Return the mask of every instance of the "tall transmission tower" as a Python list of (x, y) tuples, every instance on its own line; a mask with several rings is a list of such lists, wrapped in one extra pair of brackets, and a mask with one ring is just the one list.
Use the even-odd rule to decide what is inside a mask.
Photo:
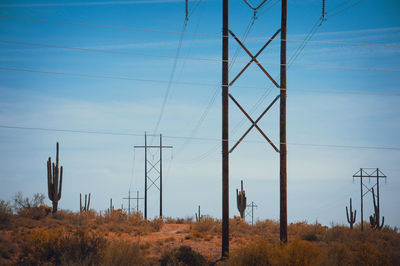
[[(147, 145), (147, 134), (145, 131), (145, 146), (134, 146), (134, 148), (143, 148), (145, 152), (144, 169), (144, 198), (144, 215), (147, 220), (147, 207), (148, 191), (152, 186), (156, 187), (159, 191), (160, 204), (159, 215), (161, 217), (163, 216), (162, 207), (162, 197), (163, 199), (162, 191), (163, 193), (162, 186), (162, 176), (163, 178), (162, 163), (163, 159), (162, 154), (163, 149), (172, 149), (174, 146), (162, 146), (162, 134), (159, 135), (159, 145), (155, 146)], [(149, 149), (159, 149), (159, 160), (155, 163), (154, 163), (148, 159), (147, 154)], [(153, 170), (157, 173), (158, 177), (154, 179), (149, 175)], [(152, 182), (148, 185), (148, 181)], [(151, 167), (148, 169), (148, 165)], [(156, 184), (158, 180), (158, 185)]]
[[(254, 56), (229, 28), (229, 0), (223, 0), (222, 41), (222, 258), (229, 256), (229, 155), (239, 144), (253, 128), (256, 128), (276, 152), (280, 153), (280, 238), (282, 242), (287, 243), (287, 158), (286, 135), (286, 43), (287, 21), (287, 0), (282, 0), (281, 15), (281, 27)], [(229, 87), (233, 85), (236, 81), (253, 62), (258, 66), (275, 86), (280, 89), (280, 93), (257, 119), (253, 120), (229, 91)], [(257, 58), (279, 33), (281, 33), (280, 66), (280, 84), (277, 83), (268, 72), (260, 63)], [(229, 97), (249, 120), (252, 124), (249, 128), (233, 147), (229, 150)], [(257, 124), (280, 97), (280, 143), (279, 150)], [(243, 68), (231, 82), (229, 82), (229, 38), (230, 34), (234, 39), (251, 58), (250, 62)], [(262, 7), (260, 4), (257, 8)]]
[[(382, 171), (378, 168), (360, 168), (360, 170), (356, 172), (353, 176), (353, 183), (355, 177), (360, 178), (360, 191), (361, 213), (361, 229), (364, 230), (363, 213), (363, 200), (364, 196), (371, 192), (374, 187), (376, 186), (377, 190), (377, 196), (376, 194), (378, 211), (379, 213), (380, 205), (380, 197), (379, 182), (380, 178), (384, 178), (386, 183), (387, 177), (384, 173), (383, 175)], [(374, 184), (370, 187), (365, 184), (363, 178), (367, 178), (370, 180), (376, 178), (376, 180)], [(366, 191), (364, 192), (363, 190), (365, 187)]]

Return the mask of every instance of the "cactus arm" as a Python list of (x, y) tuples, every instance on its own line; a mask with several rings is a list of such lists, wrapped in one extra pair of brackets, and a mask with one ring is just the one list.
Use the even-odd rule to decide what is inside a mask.
[(52, 185), (52, 181), (51, 176), (52, 178), (51, 171), (51, 159), (50, 156), (47, 162), (47, 166), (48, 180), (47, 178), (48, 184), (48, 196), (51, 201), (52, 199), (52, 192), (51, 194), (52, 188), (51, 190)]
[(346, 212), (347, 220), (350, 224), (350, 221), (348, 212), (348, 208), (346, 205)]
[(353, 224), (356, 220), (356, 209), (354, 212), (354, 217)]
[(382, 223), (379, 227), (379, 229), (382, 229), (384, 225), (384, 216), (382, 216)]
[(91, 196), (90, 192), (88, 198), (87, 210), (89, 210), (90, 206), (89, 208), (90, 204), (90, 196), (91, 198), (90, 194)]
[[(62, 188), (62, 184), (63, 170), (63, 166), (61, 166), (60, 172), (60, 176), (59, 181), (60, 179), (59, 189), (57, 193), (58, 195), (57, 201), (61, 199)], [(57, 187), (54, 188), (57, 189)]]
[(56, 146), (56, 166), (58, 170), (59, 162), (59, 144), (57, 141)]
[(82, 212), (82, 196), (80, 192), (80, 212)]

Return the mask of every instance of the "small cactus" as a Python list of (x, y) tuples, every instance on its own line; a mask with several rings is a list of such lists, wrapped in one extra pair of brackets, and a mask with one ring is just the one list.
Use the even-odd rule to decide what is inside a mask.
[(80, 192), (80, 212), (87, 212), (89, 210), (90, 206), (90, 199), (91, 195), (90, 192), (88, 197), (86, 193), (85, 196), (85, 202), (83, 207), (82, 204), (82, 196)]
[(247, 201), (246, 197), (245, 192), (243, 189), (243, 179), (241, 182), (241, 189), (240, 193), (237, 188), (236, 190), (237, 198), (237, 207), (240, 213), (241, 218), (244, 219), (244, 216), (245, 210), (247, 206)]
[(352, 211), (352, 200), (350, 197), (350, 217), (349, 214), (348, 208), (346, 205), (346, 210), (347, 220), (350, 225), (350, 229), (353, 229), (353, 224), (355, 223), (356, 219), (356, 210)]
[(47, 165), (48, 187), (48, 196), (51, 201), (52, 201), (53, 207), (52, 213), (55, 215), (57, 211), (58, 203), (61, 197), (62, 185), (63, 170), (63, 166), (62, 165), (60, 169), (59, 167), (59, 144), (57, 141), (56, 148), (56, 163), (57, 164), (51, 163), (51, 157), (48, 158)]
[(112, 197), (110, 200), (110, 207), (108, 209), (108, 214), (111, 215), (113, 213), (114, 209), (114, 207), (112, 203)]
[(372, 193), (374, 209), (374, 214), (369, 217), (370, 219), (370, 224), (371, 228), (380, 230), (381, 229), (383, 228), (384, 222), (384, 218), (382, 215), (382, 222), (380, 225), (380, 212), (379, 208), (376, 204), (375, 197), (374, 188), (372, 188)]

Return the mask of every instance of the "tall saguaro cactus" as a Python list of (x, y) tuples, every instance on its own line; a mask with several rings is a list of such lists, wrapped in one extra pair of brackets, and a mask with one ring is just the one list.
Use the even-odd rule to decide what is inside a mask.
[(196, 222), (199, 222), (200, 221), (202, 217), (201, 213), (200, 204), (198, 207), (198, 213), (195, 213)]
[(52, 212), (54, 216), (57, 211), (58, 203), (61, 197), (62, 185), (63, 167), (62, 165), (59, 169), (59, 144), (57, 141), (56, 148), (56, 162), (55, 164), (51, 162), (51, 157), (49, 157), (47, 163), (48, 185), (48, 196), (51, 201), (52, 201), (53, 208)]
[(91, 195), (90, 192), (88, 197), (86, 193), (85, 196), (85, 202), (83, 207), (82, 204), (82, 196), (80, 192), (80, 212), (84, 212), (88, 211), (90, 207), (89, 208), (90, 204), (90, 197)]
[(382, 215), (382, 222), (380, 225), (380, 212), (379, 205), (377, 206), (375, 198), (374, 188), (372, 188), (372, 193), (374, 209), (374, 214), (370, 216), (370, 224), (371, 228), (380, 230), (381, 229), (383, 228), (384, 222), (384, 218)]
[(247, 204), (247, 200), (246, 198), (245, 191), (243, 189), (243, 179), (241, 182), (241, 189), (240, 193), (237, 188), (236, 190), (237, 198), (237, 207), (240, 213), (241, 218), (244, 219), (244, 215)]
[(347, 220), (350, 225), (350, 229), (353, 229), (353, 224), (355, 223), (356, 219), (356, 210), (352, 211), (352, 200), (350, 197), (350, 216), (349, 213), (348, 208), (346, 205), (346, 210)]

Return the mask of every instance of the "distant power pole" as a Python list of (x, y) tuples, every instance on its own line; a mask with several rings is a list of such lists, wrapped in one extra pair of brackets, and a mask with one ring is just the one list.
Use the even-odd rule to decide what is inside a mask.
[[(145, 146), (134, 146), (134, 148), (143, 148), (145, 151), (145, 158), (144, 162), (145, 172), (145, 181), (144, 190), (145, 194), (144, 199), (144, 215), (147, 220), (147, 199), (148, 197), (147, 192), (153, 185), (159, 190), (160, 194), (160, 211), (159, 213), (161, 218), (163, 216), (162, 209), (162, 150), (168, 148), (172, 149), (174, 146), (162, 146), (162, 134), (159, 135), (159, 146), (151, 146), (147, 145), (147, 134), (145, 131)], [(147, 159), (147, 155), (148, 149), (159, 149), (159, 159), (155, 164)], [(155, 179), (150, 178), (149, 174), (153, 169), (159, 176)], [(152, 183), (148, 187), (148, 179)], [(152, 167), (148, 170), (148, 164)], [(158, 187), (156, 183), (158, 181), (159, 185)]]
[(127, 198), (122, 198), (128, 200), (128, 215), (130, 216), (131, 209), (131, 205), (130, 204), (131, 200), (135, 200), (136, 199), (137, 201), (136, 210), (138, 213), (139, 209), (139, 199), (143, 199), (145, 198), (140, 198), (139, 195), (139, 191), (137, 191), (137, 196), (132, 198), (130, 195), (130, 191), (129, 189), (128, 196)]
[(252, 200), (251, 204), (248, 204), (247, 207), (251, 208), (251, 210), (249, 209), (247, 213), (245, 214), (247, 215), (251, 215), (251, 223), (253, 226), (254, 222), (254, 208), (257, 208), (258, 207)]
[[(361, 212), (361, 229), (364, 230), (363, 215), (363, 200), (364, 196), (371, 192), (376, 185), (377, 189), (377, 203), (378, 213), (379, 211), (380, 205), (380, 201), (379, 182), (380, 178), (384, 178), (386, 183), (386, 180), (387, 176), (380, 171), (379, 168), (360, 168), (360, 170), (356, 172), (353, 176), (353, 180), (354, 182), (354, 177), (359, 177), (360, 179), (360, 190)], [(376, 181), (372, 187), (369, 187), (364, 183), (363, 178), (369, 178), (369, 182), (372, 178), (376, 178)], [(364, 188), (367, 190), (364, 194), (363, 189)]]

